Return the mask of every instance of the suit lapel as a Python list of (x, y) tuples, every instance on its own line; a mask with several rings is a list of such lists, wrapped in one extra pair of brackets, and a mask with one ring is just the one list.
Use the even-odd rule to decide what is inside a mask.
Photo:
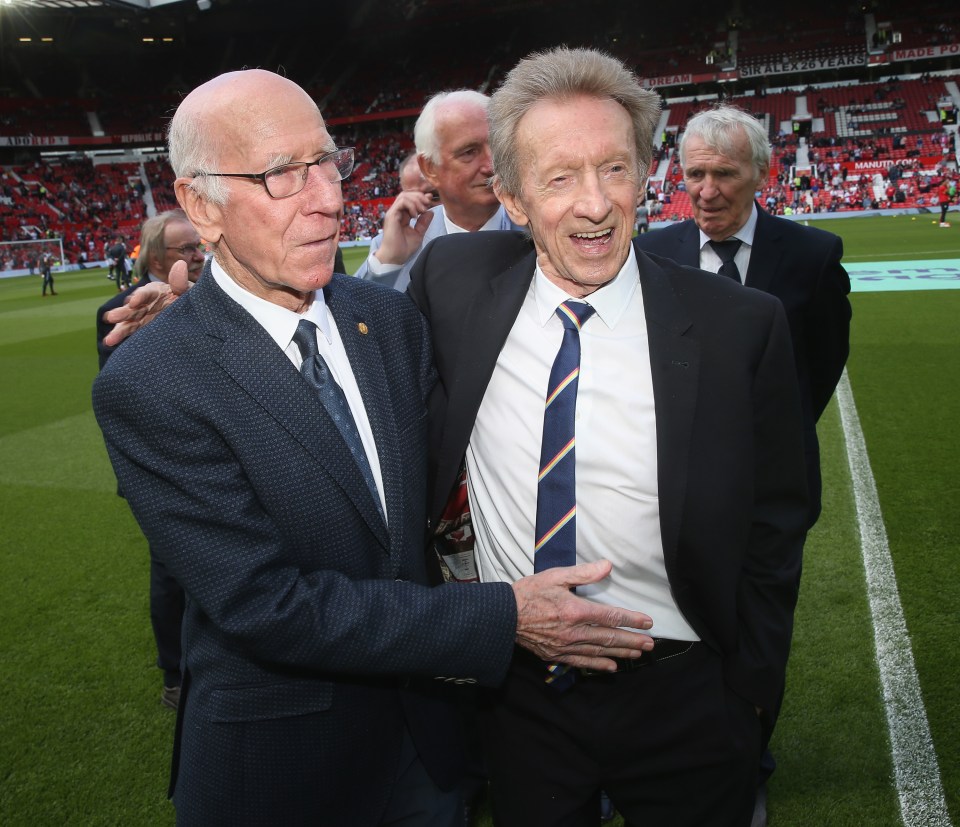
[(683, 265), (700, 268), (700, 239), (699, 230), (694, 220), (689, 220), (681, 224), (676, 238), (678, 245), (675, 255), (668, 255), (667, 258), (671, 258)]
[[(277, 421), (326, 471), (328, 475), (353, 502), (381, 543), (388, 548), (389, 542), (386, 529), (360, 473), (335, 425), (318, 399), (316, 393), (299, 374), (288, 358), (253, 317), (223, 293), (211, 275), (206, 273), (189, 295), (200, 300), (197, 306), (208, 335), (221, 341), (221, 346), (211, 357), (231, 379)], [(352, 367), (358, 364), (348, 350)]]
[[(375, 441), (384, 489), (388, 521), (392, 525), (401, 525), (404, 517), (396, 511), (401, 501), (400, 493), (403, 469), (399, 467), (400, 461), (396, 423), (390, 408), (390, 385), (379, 347), (379, 331), (371, 329), (370, 320), (349, 291), (336, 288), (336, 278), (325, 292), (328, 305), (333, 315), (359, 389)], [(382, 520), (358, 469), (357, 478), (361, 486), (355, 493), (361, 512), (384, 543), (390, 543)]]
[(658, 480), (662, 541), (668, 565), (672, 564), (678, 543), (689, 456), (689, 447), (696, 403), (700, 358), (699, 342), (689, 334), (691, 323), (689, 316), (674, 292), (667, 274), (637, 250), (640, 279), (647, 325), (657, 427), (658, 461)]
[(757, 205), (758, 213), (753, 245), (750, 254), (750, 260), (744, 283), (748, 286), (768, 292), (774, 274), (778, 271), (783, 252), (780, 220), (771, 216)]
[[(519, 262), (491, 280), (477, 292), (466, 313), (459, 342), (457, 367), (449, 392), (446, 421), (439, 454), (446, 463), (460, 462), (465, 452), (478, 412), (501, 350), (518, 315), (535, 270), (536, 254), (531, 252)], [(439, 479), (455, 479), (456, 469), (440, 469)]]

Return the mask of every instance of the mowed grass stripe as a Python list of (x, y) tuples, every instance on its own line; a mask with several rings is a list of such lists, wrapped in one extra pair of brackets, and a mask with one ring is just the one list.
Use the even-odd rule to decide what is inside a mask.
[(856, 507), (877, 658), (889, 730), (894, 773), (904, 827), (951, 827), (941, 777), (924, 705), (898, 589), (878, 495), (848, 376), (845, 370), (836, 394), (842, 423)]
[[(0, 279), (0, 337), (14, 318), (22, 335), (0, 349), (0, 384), (5, 390), (0, 419), (0, 572), (4, 585), (0, 607), (0, 653), (5, 669), (4, 713), (0, 714), (0, 823), (6, 825), (73, 824), (171, 825), (174, 809), (165, 799), (173, 717), (159, 705), (158, 676), (147, 608), (147, 548), (126, 504), (117, 496), (102, 441), (90, 418), (90, 384), (96, 372), (92, 307), (116, 293), (101, 271), (56, 275), (59, 297), (40, 299), (40, 278)], [(956, 424), (960, 421), (959, 292), (856, 295), (850, 375), (879, 493), (948, 805), (960, 819), (960, 710), (955, 680), (960, 671), (957, 606), (960, 602), (960, 559)], [(779, 765), (770, 782), (771, 823), (779, 827), (898, 827), (902, 824), (895, 786), (841, 424), (835, 401), (819, 424), (824, 463), (824, 513), (808, 540), (787, 695), (772, 749)], [(844, 236), (846, 260), (948, 258), (960, 235), (903, 219), (869, 218), (813, 223)], [(360, 246), (346, 250), (347, 270), (353, 273), (368, 251)], [(49, 312), (65, 298), (77, 315)], [(474, 823), (489, 826), (489, 814)]]

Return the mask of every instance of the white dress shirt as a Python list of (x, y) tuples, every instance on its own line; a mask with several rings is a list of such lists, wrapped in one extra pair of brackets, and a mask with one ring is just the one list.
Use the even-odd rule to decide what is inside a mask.
[[(753, 246), (757, 221), (757, 205), (753, 203), (750, 216), (744, 226), (729, 238), (738, 239), (742, 242), (734, 258), (735, 263), (741, 276), (741, 281), (745, 280), (749, 265), (751, 251)], [(714, 273), (718, 272), (723, 263), (720, 257), (709, 243), (710, 238), (700, 229), (700, 268)]]
[(354, 419), (371, 468), (380, 498), (383, 515), (387, 514), (382, 477), (376, 445), (358, 386), (334, 319), (325, 302), (322, 291), (316, 291), (310, 307), (301, 315), (254, 295), (236, 283), (214, 259), (211, 263), (211, 273), (219, 286), (258, 322), (284, 352), (298, 371), (302, 363), (302, 357), (293, 338), (300, 320), (307, 319), (315, 324), (318, 330), (318, 351), (326, 362), (333, 377), (343, 390)]
[[(586, 298), (597, 313), (584, 323), (581, 333), (581, 363), (576, 410), (577, 562), (609, 559), (613, 565), (612, 575), (601, 583), (576, 589), (578, 594), (599, 602), (644, 612), (654, 618), (653, 635), (682, 640), (699, 639), (675, 605), (667, 579), (660, 530), (657, 473), (656, 422), (646, 323), (637, 262), (631, 246), (629, 259), (615, 280)], [(562, 339), (564, 327), (554, 311), (569, 296), (547, 279), (538, 267), (523, 305), (504, 346), (479, 410), (466, 455), (468, 488), (481, 581), (512, 581), (533, 573), (537, 488), (545, 397), (551, 368)]]

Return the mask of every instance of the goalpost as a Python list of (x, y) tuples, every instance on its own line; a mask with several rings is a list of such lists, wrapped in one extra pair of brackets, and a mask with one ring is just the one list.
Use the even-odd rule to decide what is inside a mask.
[(65, 264), (63, 245), (63, 238), (59, 237), (24, 241), (10, 241), (0, 242), (0, 272), (5, 274), (26, 273), (40, 274), (40, 261), (43, 254), (50, 251), (54, 257), (54, 268), (59, 269)]

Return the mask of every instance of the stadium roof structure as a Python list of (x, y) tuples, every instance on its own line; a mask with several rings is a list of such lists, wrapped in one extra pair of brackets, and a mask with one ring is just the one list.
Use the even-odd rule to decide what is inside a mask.
[[(186, 2), (183, 0), (0, 0), (0, 6), (16, 6), (22, 8), (66, 10), (79, 10), (89, 8), (97, 8), (110, 7), (139, 10), (146, 10), (174, 3)], [(202, 7), (203, 0), (199, 0), (198, 6)], [(210, 0), (206, 0), (206, 7), (210, 6)]]

